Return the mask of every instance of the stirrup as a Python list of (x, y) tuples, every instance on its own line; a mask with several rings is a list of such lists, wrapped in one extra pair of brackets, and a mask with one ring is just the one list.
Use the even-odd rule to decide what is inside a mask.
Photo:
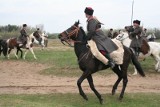
[(109, 61), (108, 64), (112, 69), (116, 66), (115, 65), (114, 61)]

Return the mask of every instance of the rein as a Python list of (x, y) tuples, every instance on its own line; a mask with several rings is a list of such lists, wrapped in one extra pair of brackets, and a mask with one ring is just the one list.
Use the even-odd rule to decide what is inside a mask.
[[(67, 36), (65, 39), (65, 41), (68, 45), (68, 46), (72, 47), (74, 46), (72, 46), (70, 41), (72, 41), (74, 43), (82, 43), (82, 41), (76, 41), (71, 39), (71, 36), (75, 35), (76, 38), (78, 35), (78, 33), (80, 29), (79, 27), (73, 26), (75, 29), (73, 31), (69, 32), (67, 30), (63, 32), (65, 32)], [(61, 40), (62, 44), (63, 44), (67, 46), (64, 42), (62, 41)], [(63, 33), (62, 35), (64, 35)]]

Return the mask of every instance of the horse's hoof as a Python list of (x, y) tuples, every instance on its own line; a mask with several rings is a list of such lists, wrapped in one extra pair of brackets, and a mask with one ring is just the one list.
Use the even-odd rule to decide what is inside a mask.
[(103, 104), (103, 99), (100, 99), (100, 104)]
[(119, 97), (119, 99), (117, 100), (122, 101), (123, 97)]
[(115, 95), (116, 91), (117, 90), (112, 90), (112, 95)]
[(134, 75), (134, 76), (138, 74), (136, 73), (131, 74)]
[(87, 96), (86, 95), (85, 97), (83, 97), (87, 102), (88, 100)]

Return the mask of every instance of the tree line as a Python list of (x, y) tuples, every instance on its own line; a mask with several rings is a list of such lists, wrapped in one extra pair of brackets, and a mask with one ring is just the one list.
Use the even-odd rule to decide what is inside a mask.
[[(13, 25), (7, 24), (9, 25), (1, 26), (0, 27), (0, 38), (5, 39), (12, 37), (16, 37), (20, 36), (20, 31), (22, 27), (21, 26)], [(147, 30), (147, 35), (154, 33), (158, 40), (159, 38), (160, 40), (160, 29), (156, 28), (150, 28), (148, 29)], [(58, 34), (56, 33), (47, 33), (49, 37), (49, 38), (54, 39), (56, 39)], [(30, 34), (36, 30), (36, 28), (34, 27), (28, 26), (27, 32)], [(107, 36), (109, 30), (110, 29), (103, 29)], [(117, 32), (121, 29), (115, 29), (112, 31)]]

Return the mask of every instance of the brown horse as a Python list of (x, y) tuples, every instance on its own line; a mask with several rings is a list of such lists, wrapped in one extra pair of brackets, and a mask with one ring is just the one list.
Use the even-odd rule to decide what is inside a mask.
[[(6, 56), (9, 60), (9, 56), (12, 49), (13, 50), (16, 57), (18, 60), (18, 54), (20, 50), (21, 53), (21, 59), (23, 56), (24, 60), (27, 53), (29, 49), (33, 55), (35, 59), (37, 59), (32, 48), (33, 47), (33, 43), (35, 43), (43, 45), (45, 44), (42, 43), (43, 39), (42, 40), (40, 34), (36, 33), (33, 35), (33, 33), (27, 37), (27, 40), (25, 44), (23, 45), (20, 41), (19, 43), (18, 38), (11, 38), (4, 41), (6, 42), (0, 42), (0, 45), (2, 48), (3, 53), (7, 53), (3, 55)], [(23, 54), (23, 50), (22, 52), (21, 48), (26, 49), (24, 56)], [(37, 38), (36, 40), (35, 36), (40, 38), (41, 39), (38, 39), (42, 41), (37, 41)]]
[[(84, 31), (80, 26), (79, 28), (79, 21), (65, 31), (60, 34), (59, 37), (62, 43), (65, 42), (69, 43), (70, 45), (69, 40), (70, 39), (74, 41), (74, 47), (75, 53), (78, 59), (78, 63), (80, 68), (83, 72), (83, 73), (80, 77), (77, 82), (77, 84), (79, 91), (80, 95), (86, 100), (88, 100), (88, 99), (81, 86), (82, 82), (86, 79), (87, 79), (90, 86), (90, 87), (95, 94), (99, 100), (102, 105), (103, 101), (103, 100), (100, 94), (95, 88), (93, 81), (92, 74), (105, 69), (109, 68), (109, 66), (107, 65), (105, 65), (94, 57), (91, 52), (89, 48), (86, 47), (87, 42), (86, 35)], [(123, 80), (123, 84), (121, 93), (120, 94), (119, 99), (122, 100), (127, 84), (128, 80), (127, 76), (127, 72), (129, 64), (131, 61), (131, 59), (133, 63), (136, 67), (141, 76), (145, 76), (145, 75), (140, 65), (132, 51), (128, 48), (124, 46), (124, 51), (123, 64), (121, 65), (116, 65), (112, 70), (117, 74), (118, 78), (113, 87), (112, 91), (112, 95), (114, 95), (119, 84), (121, 80)]]

